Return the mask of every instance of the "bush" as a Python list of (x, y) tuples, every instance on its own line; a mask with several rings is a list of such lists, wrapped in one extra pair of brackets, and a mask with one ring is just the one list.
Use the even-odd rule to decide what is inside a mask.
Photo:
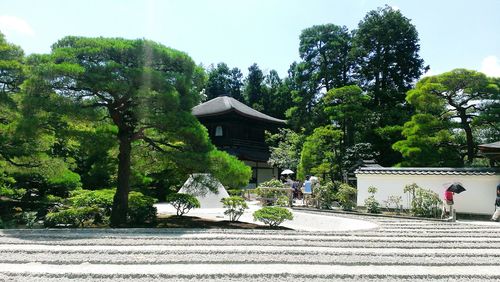
[(286, 220), (293, 220), (293, 215), (288, 209), (281, 207), (265, 207), (259, 210), (258, 210), (253, 213), (254, 221), (260, 221), (273, 227), (278, 226)]
[(45, 226), (50, 227), (56, 227), (60, 226), (69, 227), (84, 227), (86, 222), (90, 222), (87, 224), (92, 224), (95, 217), (100, 211), (98, 207), (84, 207), (78, 208), (72, 207), (70, 208), (61, 210), (54, 212), (50, 212), (46, 215), (45, 220)]
[(242, 197), (244, 193), (244, 190), (242, 189), (228, 189), (227, 191), (230, 196), (237, 196)]
[(156, 202), (156, 199), (148, 196), (146, 196), (139, 192), (133, 191), (129, 193), (129, 197), (128, 216), (129, 222), (135, 225), (137, 224), (152, 223), (156, 222), (157, 209), (153, 206)]
[[(98, 224), (107, 223), (111, 214), (114, 196), (116, 189), (86, 190), (80, 189), (71, 192), (71, 196), (68, 200), (66, 206), (64, 206), (58, 211), (53, 211), (46, 215), (46, 225), (53, 227), (59, 225), (82, 226), (88, 221), (88, 225), (93, 224)], [(152, 205), (157, 201), (153, 197), (146, 196), (139, 192), (133, 191), (129, 193), (128, 214), (128, 222), (135, 225), (142, 224), (146, 222), (151, 223), (155, 222), (156, 218), (156, 208)]]
[(399, 196), (392, 195), (388, 197), (386, 201), (384, 201), (385, 206), (388, 211), (393, 210), (397, 212), (398, 213), (401, 211), (402, 207), (401, 202), (402, 204), (402, 198), (403, 197)]
[(342, 183), (340, 185), (336, 196), (343, 210), (349, 211), (353, 209), (352, 208), (356, 206), (355, 199), (357, 191), (354, 187), (347, 185), (349, 184)]
[(230, 221), (238, 221), (238, 220), (244, 212), (245, 209), (249, 209), (247, 204), (243, 198), (238, 196), (233, 196), (228, 198), (224, 198), (220, 201), (223, 203), (223, 207), (227, 209), (224, 212), (224, 214), (229, 216)]
[(167, 197), (166, 201), (176, 208), (178, 216), (182, 216), (188, 212), (193, 208), (199, 208), (200, 204), (198, 200), (193, 196), (188, 194), (178, 193), (174, 193), (176, 194), (172, 194)]
[(290, 198), (287, 196), (282, 195), (280, 196), (279, 196), (274, 204), (277, 206), (282, 207), (286, 207), (290, 206)]
[(380, 206), (379, 202), (375, 199), (375, 193), (376, 193), (378, 189), (376, 187), (372, 186), (368, 187), (368, 193), (372, 194), (366, 199), (365, 200), (365, 207), (366, 207), (368, 212), (371, 213), (380, 213)]
[(328, 182), (323, 185), (319, 185), (315, 187), (314, 192), (314, 198), (318, 206), (318, 208), (325, 209), (331, 209), (332, 206), (336, 199), (334, 191), (334, 185), (332, 182)]
[(414, 183), (406, 186), (405, 185), (404, 192), (409, 194), (409, 198), (411, 199), (411, 211), (415, 216), (428, 217), (437, 217), (440, 215), (440, 211), (441, 201), (438, 194), (437, 194), (431, 190), (427, 190), (420, 187)]
[(30, 229), (32, 229), (36, 223), (37, 221), (37, 212), (24, 212), (23, 215), (23, 219), (26, 224), (26, 227)]
[(277, 200), (281, 197), (284, 196), (288, 198), (288, 194), (291, 193), (289, 189), (285, 187), (285, 185), (278, 180), (274, 179), (266, 182), (261, 183), (258, 188), (254, 189), (254, 192), (265, 201), (263, 201), (263, 204), (276, 205)]

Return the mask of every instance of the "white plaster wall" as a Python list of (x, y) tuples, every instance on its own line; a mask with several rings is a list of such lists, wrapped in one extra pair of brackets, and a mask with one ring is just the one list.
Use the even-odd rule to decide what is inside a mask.
[(375, 197), (384, 208), (384, 202), (390, 195), (402, 196), (402, 203), (404, 208), (408, 208), (406, 197), (403, 190), (406, 185), (414, 183), (425, 189), (430, 189), (437, 193), (442, 200), (446, 183), (461, 182), (467, 191), (454, 195), (454, 207), (458, 213), (489, 214), (493, 213), (496, 194), (496, 187), (500, 182), (500, 175), (473, 176), (465, 175), (392, 175), (366, 174), (357, 174), (357, 187), (358, 191), (357, 198), (357, 206), (364, 206), (365, 199), (371, 195), (367, 192), (369, 186), (373, 186), (379, 189), (375, 195)]

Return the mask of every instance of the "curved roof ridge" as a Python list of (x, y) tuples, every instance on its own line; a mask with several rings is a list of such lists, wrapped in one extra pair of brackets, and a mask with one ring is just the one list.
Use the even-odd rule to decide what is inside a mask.
[(196, 106), (192, 110), (193, 115), (198, 117), (220, 115), (231, 111), (235, 111), (244, 116), (260, 120), (268, 121), (281, 124), (285, 124), (287, 122), (284, 120), (278, 119), (265, 114), (258, 111), (231, 97), (227, 96), (220, 96)]

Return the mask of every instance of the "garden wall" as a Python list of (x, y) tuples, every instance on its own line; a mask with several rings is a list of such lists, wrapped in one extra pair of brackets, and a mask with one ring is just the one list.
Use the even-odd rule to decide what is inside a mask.
[(458, 213), (485, 214), (491, 214), (494, 210), (494, 205), (496, 194), (496, 187), (500, 182), (500, 174), (498, 169), (464, 168), (361, 168), (356, 171), (357, 183), (357, 206), (364, 206), (365, 199), (369, 196), (368, 187), (373, 186), (379, 189), (375, 197), (384, 208), (384, 202), (391, 195), (402, 196), (402, 203), (404, 208), (408, 208), (407, 195), (404, 194), (403, 190), (406, 185), (414, 183), (425, 189), (429, 189), (437, 193), (442, 200), (445, 188), (445, 184), (455, 182), (460, 182), (467, 190), (455, 196), (455, 203), (454, 207)]

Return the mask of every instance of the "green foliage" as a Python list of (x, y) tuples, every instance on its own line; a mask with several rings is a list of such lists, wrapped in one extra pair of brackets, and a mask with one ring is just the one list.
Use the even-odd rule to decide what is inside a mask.
[(224, 209), (225, 207), (226, 209), (224, 212), (225, 215), (229, 216), (230, 221), (238, 221), (238, 220), (244, 212), (245, 209), (249, 209), (247, 204), (243, 198), (238, 196), (233, 196), (228, 198), (223, 198), (221, 201), (223, 205)]
[(270, 155), (268, 163), (273, 166), (284, 169), (290, 169), (296, 172), (300, 159), (300, 155), (304, 141), (305, 137), (301, 134), (295, 132), (289, 129), (282, 128), (275, 134), (271, 134), (268, 132), (266, 132), (266, 141), (269, 145)]
[[(366, 106), (370, 100), (369, 96), (363, 93), (362, 89), (358, 86), (354, 85), (350, 85), (330, 90), (323, 98), (326, 105), (325, 110), (333, 124), (338, 124), (343, 133), (343, 142), (344, 148), (351, 146), (355, 144), (355, 136), (363, 123), (366, 123), (370, 116), (370, 112)], [(344, 156), (345, 152), (342, 153)]]
[[(479, 117), (489, 116), (496, 109), (498, 114), (498, 102), (500, 95), (500, 85), (492, 79), (487, 77), (482, 73), (470, 70), (462, 69), (456, 69), (442, 74), (421, 79), (413, 90), (408, 91), (406, 99), (410, 104), (414, 105), (422, 116), (430, 116), (434, 118), (434, 123), (446, 124), (451, 132), (462, 131), (465, 136), (465, 144), (466, 151), (462, 154), (467, 156), (467, 162), (472, 164), (477, 152), (475, 139), (473, 134), (474, 126), (482, 124), (491, 128), (498, 136), (500, 132), (495, 122), (498, 122), (498, 117), (495, 121), (485, 118), (485, 125)], [(449, 142), (444, 142), (439, 139), (452, 139), (439, 136), (441, 131), (435, 130), (439, 143), (434, 141), (434, 147), (443, 148), (446, 150), (446, 146), (449, 146)], [(425, 138), (428, 133), (425, 132), (421, 134)], [(460, 122), (454, 122), (457, 118)], [(419, 134), (415, 134), (419, 138)]]
[(440, 207), (441, 201), (438, 194), (437, 194), (431, 190), (424, 189), (413, 183), (404, 187), (404, 193), (408, 193), (409, 197), (411, 200), (411, 211), (415, 216), (426, 217), (439, 217), (441, 211)]
[(264, 87), (264, 75), (256, 63), (248, 68), (249, 73), (245, 81), (244, 89), (243, 93), (248, 105), (254, 109), (260, 111), (264, 111), (264, 98), (263, 93), (266, 91), (263, 91)]
[(250, 179), (252, 171), (250, 167), (246, 165), (235, 157), (225, 152), (217, 150), (212, 150), (209, 155), (209, 169), (213, 176), (221, 182), (225, 187), (238, 188), (245, 187), (248, 183)]
[(264, 204), (276, 205), (276, 202), (282, 197), (286, 197), (288, 203), (288, 196), (290, 191), (281, 181), (274, 179), (268, 180), (270, 181), (260, 183), (258, 187), (254, 191), (262, 200)]
[(356, 205), (355, 198), (357, 193), (357, 189), (344, 183), (342, 183), (341, 185), (340, 183), (336, 196), (343, 210), (351, 211)]
[(134, 191), (129, 193), (129, 200), (128, 221), (133, 225), (143, 225), (146, 223), (151, 224), (156, 222), (157, 210), (153, 205), (158, 201), (151, 197), (143, 195), (142, 193)]
[(84, 227), (88, 224), (92, 224), (93, 220), (100, 212), (99, 208), (95, 207), (69, 207), (71, 208), (64, 209), (54, 212), (49, 212), (45, 217), (45, 226), (50, 227)]
[(230, 196), (234, 196), (243, 197), (243, 196), (245, 192), (245, 190), (241, 189), (228, 189), (227, 191)]
[[(60, 210), (49, 213), (52, 216), (46, 217), (46, 226), (56, 226), (53, 224), (68, 224), (72, 226), (79, 226), (108, 223), (112, 211), (113, 199), (116, 189), (86, 190), (80, 189), (72, 192), (70, 198), (68, 198), (65, 204)], [(139, 192), (133, 191), (129, 193), (129, 204), (128, 217), (127, 221), (133, 226), (142, 225), (146, 223), (154, 223), (156, 219), (156, 209), (153, 205), (156, 201), (154, 198), (146, 196)]]
[(241, 102), (244, 102), (243, 96), (241, 92), (241, 89), (243, 85), (242, 79), (243, 75), (239, 69), (237, 68), (230, 69), (225, 63), (219, 63), (214, 67), (212, 64), (208, 69), (208, 79), (206, 85), (205, 92), (208, 101), (219, 96), (229, 96)]
[(24, 212), (23, 215), (23, 219), (25, 223), (26, 221), (26, 227), (30, 229), (32, 229), (35, 225), (37, 222), (37, 212)]
[(400, 166), (433, 167), (448, 166), (450, 167), (463, 165), (459, 149), (460, 145), (456, 142), (449, 124), (442, 121), (430, 114), (415, 114), (410, 121), (406, 122), (403, 128), (402, 134), (406, 139), (397, 142), (392, 145), (393, 149), (400, 152), (404, 159)]
[(260, 182), (259, 187), (274, 188), (283, 188), (287, 187), (280, 181), (276, 179), (271, 179), (271, 180), (264, 182), (261, 183)]
[(318, 207), (322, 209), (331, 209), (333, 204), (336, 200), (336, 196), (334, 191), (335, 187), (333, 183), (334, 182), (327, 182), (323, 184), (315, 187), (314, 190), (314, 196), (315, 200), (318, 204)]
[(397, 212), (401, 212), (402, 210), (402, 196), (400, 196), (390, 195), (384, 202), (385, 206), (388, 211), (393, 210), (394, 210)]
[(277, 201), (276, 199), (275, 205), (281, 207), (289, 207), (290, 205), (290, 200), (289, 196), (281, 195), (282, 196), (278, 196)]
[(372, 194), (367, 198), (365, 200), (365, 207), (366, 207), (368, 212), (371, 213), (380, 213), (380, 203), (375, 199), (375, 195), (378, 190), (376, 187), (372, 186), (368, 187), (368, 193)]
[(333, 180), (340, 179), (340, 169), (339, 165), (341, 160), (339, 153), (340, 147), (340, 143), (342, 136), (342, 132), (329, 125), (330, 126), (319, 127), (315, 129), (312, 135), (307, 137), (302, 149), (300, 163), (298, 168), (297, 177), (304, 180), (306, 175), (318, 175), (325, 179)]
[(286, 220), (293, 220), (293, 215), (288, 209), (281, 207), (263, 207), (253, 213), (254, 221), (259, 221), (269, 225), (273, 227), (279, 226), (281, 224)]
[(193, 208), (200, 208), (200, 204), (198, 200), (193, 196), (188, 194), (178, 193), (168, 195), (166, 201), (172, 205), (176, 209), (178, 217), (179, 216), (181, 216), (187, 213)]

